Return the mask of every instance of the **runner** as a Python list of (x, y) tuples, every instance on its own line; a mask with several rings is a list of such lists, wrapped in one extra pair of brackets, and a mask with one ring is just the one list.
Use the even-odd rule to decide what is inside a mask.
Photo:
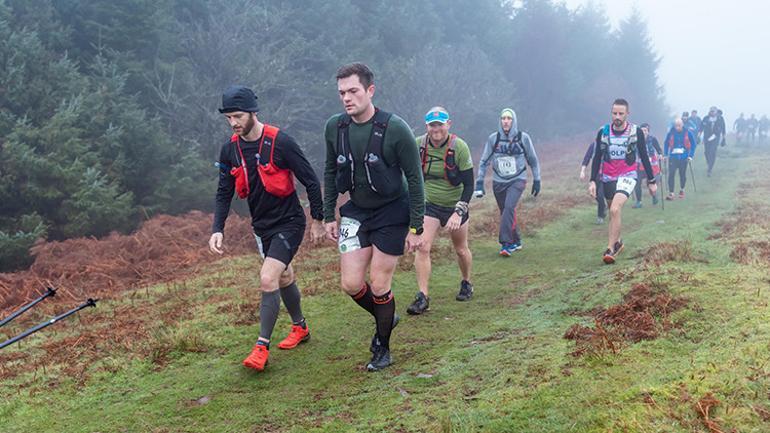
[[(596, 203), (597, 201), (597, 215), (596, 224), (598, 225), (603, 224), (606, 216), (606, 203), (603, 192), (603, 183), (599, 183), (597, 186)], [(581, 166), (579, 178), (581, 181), (585, 181), (587, 177), (586, 170), (587, 167), (591, 161), (595, 153), (595, 143), (593, 140), (589, 145), (589, 146), (584, 156)]]
[(282, 349), (292, 349), (311, 336), (301, 309), (300, 296), (291, 262), (302, 241), (306, 225), (306, 217), (295, 190), (294, 175), (305, 186), (310, 204), (310, 213), (313, 219), (311, 226), (311, 238), (315, 243), (324, 237), (321, 191), (319, 182), (310, 164), (294, 139), (277, 128), (259, 121), (257, 99), (251, 89), (241, 86), (231, 86), (224, 92), (220, 112), (224, 114), (234, 133), (230, 139), (222, 145), (218, 165), (220, 169), (212, 234), (209, 240), (209, 250), (223, 255), (223, 233), (234, 192), (248, 202), (257, 249), (263, 260), (260, 272), (260, 288), (262, 295), (260, 306), (260, 328), (259, 337), (251, 353), (243, 362), (244, 366), (262, 372), (268, 361), (271, 334), (276, 323), (282, 298), (293, 323), (289, 335), (277, 345)]
[(736, 140), (739, 144), (744, 142), (747, 124), (746, 123), (747, 121), (744, 116), (744, 113), (740, 113), (739, 117), (734, 121), (733, 128), (736, 134)]
[(456, 300), (461, 301), (469, 301), (473, 293), (473, 286), (470, 281), (472, 257), (468, 244), (468, 204), (473, 192), (473, 163), (468, 145), (460, 138), (448, 132), (452, 124), (447, 109), (438, 106), (430, 109), (425, 117), (428, 133), (417, 138), (422, 164), (426, 200), (423, 239), (421, 247), (417, 250), (414, 261), (418, 286), (419, 290), (413, 302), (407, 309), (408, 314), (417, 315), (429, 310), (429, 280), (431, 273), (431, 247), (439, 228), (444, 227), (449, 232), (457, 258), (462, 278)]
[(664, 161), (668, 159), (668, 181), (669, 193), (665, 200), (674, 200), (675, 174), (679, 170), (680, 186), (679, 199), (685, 199), (685, 188), (688, 163), (692, 160), (695, 151), (696, 145), (694, 136), (691, 131), (685, 128), (682, 119), (676, 119), (674, 126), (668, 133), (665, 140)]
[(702, 135), (704, 146), (704, 152), (707, 165), (707, 176), (710, 177), (716, 160), (718, 146), (725, 140), (726, 129), (723, 117), (719, 115), (719, 110), (713, 105), (709, 110), (708, 116), (703, 119), (702, 130)]
[(698, 116), (698, 111), (694, 109), (690, 112), (690, 117), (691, 121), (695, 124), (695, 129), (694, 134), (696, 138), (696, 143), (698, 144), (700, 143), (699, 138), (700, 134), (702, 130), (702, 118)]
[(602, 182), (604, 195), (607, 200), (610, 211), (610, 220), (608, 234), (608, 245), (603, 255), (603, 261), (607, 264), (615, 263), (616, 258), (625, 246), (620, 238), (621, 230), (621, 217), (622, 207), (631, 195), (637, 181), (636, 162), (638, 157), (642, 163), (648, 179), (647, 183), (651, 194), (655, 194), (657, 188), (655, 179), (646, 149), (644, 132), (626, 119), (630, 113), (628, 102), (624, 99), (616, 99), (613, 103), (611, 112), (612, 122), (599, 129), (596, 138), (596, 150), (592, 165), (591, 180), (589, 184), (589, 194), (595, 198), (597, 194), (597, 183)]
[(770, 120), (766, 115), (762, 115), (759, 121), (759, 139), (761, 143), (765, 143), (768, 133), (770, 130)]
[[(405, 246), (412, 252), (422, 244), (423, 218), (425, 204), (419, 152), (409, 125), (397, 116), (375, 108), (372, 101), (375, 92), (374, 75), (368, 67), (360, 62), (340, 67), (336, 76), (339, 95), (344, 107), (344, 112), (331, 117), (325, 125), (325, 139), (326, 145), (324, 217), (327, 236), (338, 243), (341, 254), (341, 287), (360, 306), (375, 318), (376, 330), (370, 349), (373, 355), (366, 367), (370, 372), (382, 369), (392, 364), (389, 342), (392, 330), (398, 322), (391, 286), (394, 271)], [(337, 222), (335, 212), (338, 195), (348, 192), (351, 198), (339, 209), (341, 220)], [(371, 283), (365, 281), (368, 268)]]
[[(644, 133), (647, 147), (647, 153), (649, 157), (650, 164), (652, 168), (656, 183), (660, 178), (660, 157), (663, 152), (656, 137), (649, 133), (649, 123), (644, 123), (640, 125), (640, 127)], [(637, 161), (637, 176), (638, 182), (636, 182), (635, 190), (636, 202), (633, 206), (633, 208), (642, 208), (642, 202), (641, 179), (646, 179), (646, 174), (641, 161)], [(657, 205), (658, 201), (657, 191), (656, 193), (651, 194), (653, 206)]]
[(504, 257), (509, 257), (514, 252), (523, 248), (517, 218), (516, 206), (526, 187), (527, 174), (526, 170), (528, 164), (534, 178), (531, 194), (536, 197), (540, 192), (541, 184), (539, 161), (529, 134), (518, 129), (516, 112), (510, 108), (506, 108), (501, 111), (499, 131), (489, 136), (482, 153), (474, 195), (479, 198), (484, 196), (484, 180), (488, 166), (491, 164), (493, 168), (493, 190), (501, 216), (499, 232), (499, 240), (501, 247), (499, 254)]
[(755, 116), (755, 114), (751, 114), (750, 118), (746, 122), (746, 130), (747, 140), (750, 144), (754, 144), (756, 141), (756, 135), (759, 125), (759, 123)]

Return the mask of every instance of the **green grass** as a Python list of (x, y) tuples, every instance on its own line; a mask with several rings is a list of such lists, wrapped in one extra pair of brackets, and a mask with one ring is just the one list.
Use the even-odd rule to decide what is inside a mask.
[[(251, 258), (239, 258), (211, 267), (209, 274), (186, 282), (187, 290), (196, 291), (194, 315), (154, 335), (151, 343), (163, 349), (168, 362), (160, 367), (150, 359), (126, 353), (95, 364), (83, 387), (68, 379), (48, 388), (53, 371), (26, 374), (5, 382), (0, 390), (0, 429), (4, 432), (251, 432), (707, 432), (693, 407), (709, 391), (721, 401), (714, 413), (724, 431), (767, 432), (770, 426), (752, 407), (767, 408), (770, 379), (770, 339), (768, 267), (735, 265), (729, 258), (730, 246), (723, 240), (705, 240), (720, 229), (715, 224), (732, 210), (741, 175), (768, 160), (721, 158), (717, 177), (707, 179), (703, 170), (696, 170), (699, 193), (690, 193), (684, 202), (667, 203), (665, 211), (647, 205), (642, 210), (624, 209), (624, 237), (627, 247), (616, 266), (603, 266), (599, 257), (606, 244), (606, 226), (593, 226), (595, 208), (588, 202), (524, 239), (524, 250), (507, 259), (498, 258), (494, 234), (473, 241), (475, 296), (469, 304), (454, 301), (460, 276), (451, 257), (440, 257), (433, 266), (431, 312), (416, 318), (403, 313), (415, 290), (414, 272), (397, 272), (393, 286), (402, 320), (391, 341), (395, 365), (375, 375), (363, 371), (374, 321), (344, 294), (330, 291), (304, 298), (303, 308), (312, 330), (312, 340), (293, 351), (271, 350), (271, 363), (265, 373), (255, 374), (239, 365), (256, 338), (257, 325), (234, 325), (234, 315), (217, 311), (224, 301), (204, 302), (218, 295), (239, 296), (233, 285), (210, 286), (219, 278), (230, 281), (251, 265)], [(616, 304), (635, 282), (667, 283), (674, 294), (689, 298), (689, 306), (671, 316), (676, 327), (656, 340), (626, 345), (620, 353), (576, 358), (570, 355), (575, 345), (561, 337), (573, 323), (592, 324), (592, 319), (572, 312)], [(698, 261), (643, 266), (640, 254), (655, 243), (688, 240)], [(280, 339), (290, 326), (286, 313), (281, 315), (275, 338)], [(241, 284), (256, 283), (255, 276), (243, 275)], [(300, 275), (302, 285), (314, 280), (314, 275)], [(22, 350), (34, 350), (36, 342), (30, 341)], [(195, 401), (207, 396), (205, 405)]]

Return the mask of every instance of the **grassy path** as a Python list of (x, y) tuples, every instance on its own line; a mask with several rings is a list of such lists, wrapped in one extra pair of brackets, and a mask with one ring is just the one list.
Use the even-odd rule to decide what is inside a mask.
[[(304, 299), (304, 308), (314, 336), (310, 342), (290, 352), (272, 350), (270, 368), (260, 375), (247, 371), (239, 364), (253, 343), (256, 327), (233, 324), (233, 315), (223, 313), (216, 295), (238, 291), (229, 285), (211, 287), (213, 279), (231, 279), (249, 263), (245, 257), (217, 267), (217, 276), (187, 282), (187, 288), (213, 300), (169, 333), (178, 343), (167, 366), (160, 368), (149, 361), (117, 356), (103, 362), (120, 368), (102, 368), (82, 388), (65, 381), (52, 389), (29, 394), (9, 385), (1, 392), (0, 421), (4, 432), (54, 431), (81, 432), (196, 432), (200, 431), (265, 432), (709, 432), (693, 407), (708, 392), (721, 401), (714, 414), (725, 431), (761, 432), (770, 430), (770, 423), (763, 421), (770, 383), (767, 268), (733, 264), (724, 241), (706, 239), (718, 230), (716, 223), (732, 210), (741, 175), (762, 161), (722, 158), (719, 175), (708, 180), (696, 166), (699, 193), (689, 193), (687, 200), (668, 203), (665, 212), (648, 204), (641, 210), (624, 209), (624, 237), (627, 247), (616, 266), (603, 266), (599, 257), (606, 243), (606, 226), (593, 226), (594, 206), (579, 206), (524, 240), (524, 250), (507, 259), (499, 258), (493, 237), (473, 242), (475, 297), (469, 304), (454, 301), (459, 277), (451, 257), (441, 257), (433, 267), (431, 312), (416, 318), (403, 313), (415, 290), (414, 273), (401, 271), (396, 275), (394, 289), (402, 322), (394, 332), (392, 347), (396, 364), (382, 373), (370, 374), (363, 371), (373, 327), (372, 319), (341, 293), (326, 293)], [(574, 312), (617, 303), (633, 284), (644, 281), (668, 285), (672, 293), (689, 298), (689, 306), (670, 317), (675, 326), (659, 339), (628, 345), (618, 354), (573, 358), (574, 343), (562, 338), (572, 323), (592, 324), (592, 318)], [(657, 266), (641, 266), (641, 252), (663, 241), (690, 241), (697, 261), (673, 261)], [(289, 326), (284, 313), (277, 327), (278, 339)], [(317, 276), (303, 274), (301, 284)]]

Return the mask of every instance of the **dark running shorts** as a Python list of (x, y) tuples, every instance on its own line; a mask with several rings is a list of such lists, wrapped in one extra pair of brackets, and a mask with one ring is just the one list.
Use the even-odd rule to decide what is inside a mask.
[(303, 240), (305, 229), (304, 225), (293, 225), (278, 228), (260, 236), (254, 234), (256, 240), (258, 253), (264, 258), (270, 257), (283, 263), (288, 267), (299, 248)]
[(616, 193), (623, 193), (626, 197), (630, 197), (633, 191), (638, 180), (631, 177), (621, 177), (614, 181), (604, 182), (603, 190), (606, 200), (613, 200)]
[(381, 251), (387, 254), (397, 256), (403, 255), (405, 240), (409, 230), (410, 211), (408, 199), (407, 194), (379, 208), (373, 209), (367, 209), (356, 206), (351, 200), (340, 208), (340, 231), (338, 244), (340, 253), (351, 252), (374, 245)]
[[(425, 209), (425, 217), (432, 217), (438, 219), (442, 228), (447, 224), (448, 220), (454, 213), (454, 207), (446, 207), (433, 204), (429, 202), (426, 202)], [(463, 217), (461, 221), (461, 225), (466, 223), (470, 217), (467, 212)]]

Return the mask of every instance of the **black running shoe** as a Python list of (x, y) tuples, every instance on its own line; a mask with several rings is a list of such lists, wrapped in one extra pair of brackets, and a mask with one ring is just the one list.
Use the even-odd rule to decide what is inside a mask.
[(429, 298), (424, 295), (423, 293), (418, 291), (413, 302), (407, 309), (407, 313), (411, 315), (418, 315), (423, 313), (429, 310)]
[(366, 367), (368, 371), (373, 372), (381, 370), (391, 365), (392, 361), (389, 349), (381, 345), (377, 345), (374, 352), (371, 360)]
[(462, 279), (459, 292), (456, 296), (456, 301), (466, 301), (470, 300), (473, 294), (473, 285), (469, 282)]
[[(374, 353), (376, 349), (380, 344), (378, 337), (378, 333), (377, 335), (376, 331), (371, 341), (370, 348), (370, 352)], [(395, 329), (395, 328), (398, 324), (400, 320), (400, 316), (396, 313), (394, 315), (392, 327), (391, 329)]]

